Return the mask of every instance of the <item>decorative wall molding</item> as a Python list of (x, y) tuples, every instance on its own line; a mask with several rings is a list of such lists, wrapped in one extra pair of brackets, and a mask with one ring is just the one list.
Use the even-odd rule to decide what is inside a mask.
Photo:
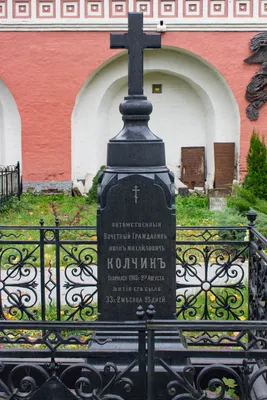
[(199, 30), (237, 30), (242, 31), (267, 30), (267, 0), (0, 0), (0, 30), (20, 30), (24, 31), (35, 30), (93, 30), (106, 31), (127, 29), (127, 13), (133, 11), (144, 12), (145, 29), (155, 31), (161, 19), (167, 27), (167, 31), (188, 30), (194, 31)]

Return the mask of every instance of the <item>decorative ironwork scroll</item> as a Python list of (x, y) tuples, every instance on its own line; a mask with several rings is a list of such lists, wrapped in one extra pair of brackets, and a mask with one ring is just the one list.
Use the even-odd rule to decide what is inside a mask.
[(247, 296), (248, 266), (246, 259), (249, 249), (249, 244), (246, 239), (246, 229), (239, 227), (242, 229), (211, 227), (193, 227), (189, 228), (177, 228), (177, 235), (176, 262), (176, 315), (178, 319), (200, 319), (207, 320), (211, 319), (232, 320), (245, 319), (247, 315), (247, 309), (246, 300)]
[[(250, 254), (249, 267), (250, 271), (249, 290), (249, 315), (251, 320), (266, 320), (267, 316), (267, 241), (256, 229), (252, 228), (250, 235), (250, 248), (251, 246)], [(267, 339), (267, 332), (261, 332), (261, 335)]]
[[(106, 399), (113, 400), (124, 400), (123, 391), (126, 395), (131, 391), (134, 384), (132, 380), (123, 375), (134, 367), (130, 365), (124, 372), (119, 371), (117, 366), (111, 362), (107, 362), (102, 373), (92, 365), (85, 363), (76, 363), (67, 367), (62, 373), (59, 369), (59, 365), (52, 359), (50, 364), (46, 368), (34, 363), (23, 363), (19, 364), (12, 369), (9, 376), (7, 384), (0, 378), (0, 393), (1, 399), (6, 400), (13, 398), (20, 399), (35, 400), (51, 398), (55, 400), (55, 392), (57, 400), (76, 400), (83, 399), (102, 400)], [(3, 362), (1, 366), (0, 376), (5, 367)]]
[(267, 100), (267, 91), (265, 88), (267, 84), (267, 32), (263, 32), (256, 35), (251, 39), (250, 48), (253, 54), (244, 60), (247, 64), (261, 64), (261, 70), (252, 77), (251, 82), (247, 86), (245, 97), (250, 103), (246, 109), (246, 114), (248, 118), (252, 121), (258, 120), (259, 114), (259, 109), (264, 105)]

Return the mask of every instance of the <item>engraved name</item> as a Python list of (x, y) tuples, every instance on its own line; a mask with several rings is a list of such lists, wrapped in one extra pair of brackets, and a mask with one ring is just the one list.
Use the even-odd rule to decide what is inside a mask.
[(118, 257), (116, 258), (110, 257), (112, 258), (107, 258), (107, 269), (161, 269), (165, 269), (166, 267), (166, 263), (161, 257), (139, 258), (136, 257), (132, 258), (123, 258), (123, 259)]

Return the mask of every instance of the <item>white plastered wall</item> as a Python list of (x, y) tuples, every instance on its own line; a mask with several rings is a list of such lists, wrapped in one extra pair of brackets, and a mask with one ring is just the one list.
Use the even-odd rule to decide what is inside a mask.
[(0, 80), (0, 165), (15, 165), (19, 161), (21, 164), (21, 121), (19, 112), (14, 98), (8, 88), (2, 80)]
[[(239, 154), (239, 113), (236, 101), (229, 87), (223, 77), (208, 63), (191, 53), (178, 49), (164, 48), (159, 51), (145, 51), (145, 67), (144, 92), (152, 102), (154, 109), (151, 115), (150, 128), (155, 134), (163, 139), (166, 145), (166, 153), (167, 163), (178, 176), (180, 174), (181, 152), (181, 146), (206, 146), (206, 156), (207, 181), (212, 187), (214, 176), (214, 165), (213, 142), (236, 142), (236, 153)], [(94, 73), (83, 86), (77, 98), (72, 117), (72, 155), (73, 177), (83, 179), (87, 172), (95, 174), (100, 165), (106, 164), (106, 150), (108, 140), (119, 132), (122, 127), (121, 115), (118, 110), (119, 104), (127, 93), (127, 55), (123, 54), (118, 56)], [(152, 83), (162, 84), (162, 94), (152, 94)]]

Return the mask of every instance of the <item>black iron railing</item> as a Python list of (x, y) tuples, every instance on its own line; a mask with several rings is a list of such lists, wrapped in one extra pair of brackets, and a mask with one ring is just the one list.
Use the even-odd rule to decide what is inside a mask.
[[(267, 368), (262, 361), (267, 359), (266, 341), (253, 333), (256, 328), (257, 332), (267, 331), (267, 322), (251, 321), (219, 322), (216, 326), (216, 338), (214, 334), (214, 323), (210, 321), (147, 320), (131, 322), (77, 322), (73, 333), (73, 324), (64, 322), (29, 322), (28, 327), (32, 333), (32, 337), (25, 335), (23, 322), (0, 321), (0, 341), (11, 348), (1, 351), (0, 392), (1, 399), (45, 399), (49, 393), (58, 393), (56, 399), (89, 399), (99, 400), (145, 399), (149, 400), (162, 399), (181, 400), (224, 399), (243, 400), (259, 398), (263, 399), (262, 394), (266, 395), (266, 376)], [(200, 339), (205, 347), (192, 346), (188, 348), (178, 343), (168, 347), (159, 345), (157, 338), (166, 335), (179, 338), (182, 331), (186, 335), (198, 331), (207, 333)], [(135, 343), (127, 357), (122, 351), (114, 351), (110, 344), (114, 338), (114, 331), (126, 336), (130, 331), (135, 339)], [(13, 346), (20, 344), (26, 347), (18, 349)], [(43, 360), (37, 363), (33, 360)], [(13, 334), (15, 328), (17, 333)]]
[[(53, 386), (58, 393), (57, 400), (76, 399), (110, 400), (137, 399), (199, 400), (204, 399), (263, 399), (262, 394), (267, 393), (266, 377), (267, 344), (266, 299), (267, 287), (266, 258), (267, 241), (254, 226), (255, 214), (249, 213), (249, 226), (229, 227), (177, 227), (176, 271), (177, 293), (177, 319), (165, 321), (156, 321), (157, 308), (139, 311), (135, 322), (97, 322), (98, 281), (96, 228), (85, 226), (60, 226), (57, 220), (55, 226), (45, 226), (42, 220), (40, 226), (26, 227), (0, 226), (0, 360), (0, 399), (43, 399)], [(134, 344), (122, 351), (118, 337), (127, 345), (130, 338)]]
[[(258, 321), (267, 320), (267, 239), (261, 235), (261, 233), (256, 230), (254, 224), (250, 228), (250, 246), (249, 269), (249, 311), (250, 319)], [(267, 334), (265, 336), (267, 339)]]
[[(42, 220), (40, 226), (26, 227), (0, 227), (1, 246), (0, 251), (0, 317), (5, 319), (54, 320), (85, 320), (97, 318), (97, 304), (98, 284), (96, 227), (75, 226), (61, 227), (58, 220), (55, 226), (44, 226)], [(248, 318), (248, 289), (249, 273), (248, 260), (252, 245), (247, 238), (248, 227), (177, 227), (176, 266), (176, 299), (178, 319), (203, 319), (240, 320)]]
[(248, 227), (243, 226), (235, 227), (177, 227), (176, 267), (177, 287), (177, 317), (180, 319), (195, 319), (210, 320), (214, 319), (231, 320), (247, 319), (248, 315), (248, 258), (250, 245), (248, 235)]
[(19, 161), (16, 165), (2, 166), (0, 166), (0, 206), (6, 203), (12, 196), (16, 196), (20, 199), (21, 191), (21, 183), (20, 168), (20, 164)]

